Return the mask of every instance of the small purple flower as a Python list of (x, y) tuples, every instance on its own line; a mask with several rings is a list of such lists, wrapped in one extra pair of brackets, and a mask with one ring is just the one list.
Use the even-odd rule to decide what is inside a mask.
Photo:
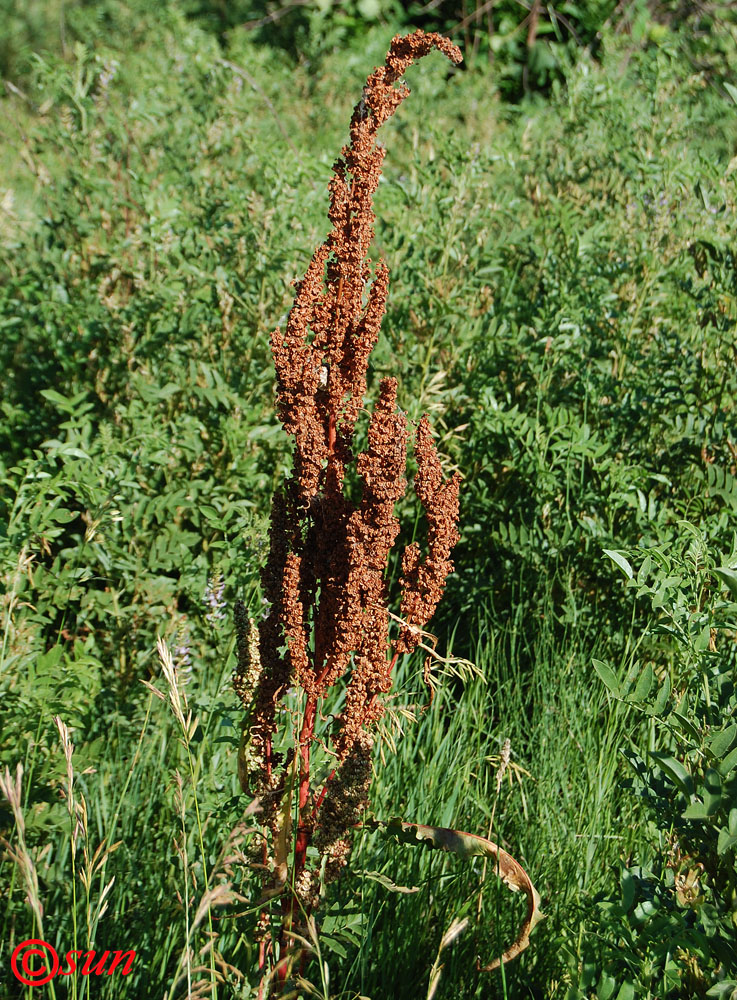
[(224, 577), (220, 573), (208, 580), (203, 597), (203, 605), (209, 610), (205, 618), (210, 624), (214, 626), (226, 617), (225, 609), (226, 603), (224, 599), (225, 583)]
[(192, 671), (191, 651), (189, 637), (186, 633), (182, 633), (180, 640), (180, 644), (172, 647), (172, 657), (176, 671), (184, 675), (189, 675)]

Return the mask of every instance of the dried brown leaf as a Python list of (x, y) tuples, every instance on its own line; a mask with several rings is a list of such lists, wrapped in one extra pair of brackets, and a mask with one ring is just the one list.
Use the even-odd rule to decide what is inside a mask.
[(405, 822), (400, 819), (393, 819), (387, 824), (374, 821), (368, 825), (374, 828), (383, 829), (404, 843), (414, 846), (421, 845), (454, 853), (463, 859), (480, 856), (492, 859), (498, 876), (511, 891), (523, 891), (527, 898), (527, 913), (516, 939), (500, 956), (484, 966), (479, 965), (479, 971), (492, 971), (515, 958), (528, 947), (531, 930), (545, 917), (540, 908), (540, 897), (526, 872), (514, 858), (496, 844), (484, 837), (452, 829)]

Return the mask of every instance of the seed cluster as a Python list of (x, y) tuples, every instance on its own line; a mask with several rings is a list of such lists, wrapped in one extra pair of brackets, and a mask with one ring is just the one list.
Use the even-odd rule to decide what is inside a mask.
[[(385, 64), (370, 75), (350, 123), (350, 140), (335, 165), (329, 187), (331, 232), (315, 251), (303, 278), (296, 282), (295, 300), (284, 328), (271, 333), (271, 347), (277, 375), (277, 403), (280, 420), (295, 442), (292, 474), (272, 500), (269, 556), (261, 578), (270, 610), (259, 626), (259, 676), (249, 721), (250, 761), (260, 761), (265, 824), (278, 836), (279, 792), (288, 786), (285, 771), (296, 759), (290, 755), (277, 776), (274, 750), (278, 703), (289, 687), (301, 687), (307, 702), (299, 737), (299, 816), (293, 881), (305, 903), (314, 896), (315, 879), (305, 870), (306, 843), (318, 845), (328, 880), (338, 874), (348, 855), (347, 833), (366, 803), (371, 766), (371, 739), (366, 729), (382, 715), (381, 695), (389, 692), (396, 655), (414, 649), (417, 632), (433, 614), (452, 566), (450, 555), (457, 536), (459, 476), (444, 480), (428, 420), (420, 421), (415, 440), (416, 475), (414, 485), (428, 522), (427, 555), (413, 542), (402, 554), (402, 625), (391, 652), (385, 569), (400, 526), (393, 509), (406, 490), (407, 418), (397, 407), (398, 380), (383, 378), (369, 422), (367, 447), (357, 455), (353, 437), (366, 393), (369, 356), (377, 341), (389, 286), (389, 271), (382, 260), (372, 268), (368, 253), (374, 230), (373, 197), (379, 181), (385, 153), (376, 133), (410, 92), (399, 78), (414, 61), (436, 48), (458, 64), (462, 54), (447, 38), (418, 31), (393, 40)], [(309, 762), (317, 709), (331, 688), (345, 683), (345, 704), (329, 735), (336, 761), (333, 779), (319, 800), (310, 786)], [(345, 485), (349, 468), (358, 478), (361, 499), (353, 502)], [(242, 689), (252, 678), (244, 648)]]

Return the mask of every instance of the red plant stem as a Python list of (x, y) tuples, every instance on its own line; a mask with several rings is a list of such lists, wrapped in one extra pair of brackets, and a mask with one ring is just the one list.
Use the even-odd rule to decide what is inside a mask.
[(280, 959), (275, 968), (275, 980), (276, 986), (271, 988), (270, 995), (274, 996), (278, 996), (283, 994), (290, 965), (290, 956), (286, 955), (285, 957)]
[(259, 946), (259, 969), (261, 976), (257, 1000), (265, 1000), (265, 987), (267, 979), (266, 967), (267, 961), (267, 957), (270, 956), (272, 950), (270, 940), (269, 942), (264, 935)]
[(299, 738), (299, 752), (301, 760), (300, 769), (299, 794), (299, 801), (300, 819), (307, 802), (309, 795), (310, 767), (310, 753), (317, 711), (317, 699), (313, 697), (308, 699), (304, 714), (302, 727)]
[(334, 411), (332, 411), (329, 417), (328, 440), (329, 455), (328, 460), (333, 457), (336, 440), (336, 416)]
[[(317, 710), (317, 698), (309, 698), (306, 705), (299, 740), (300, 770), (299, 774), (298, 819), (298, 825), (295, 842), (294, 866), (293, 875), (294, 879), (298, 878), (305, 866), (307, 849), (311, 838), (311, 821), (303, 822), (303, 814), (309, 798), (310, 784), (310, 755)], [(290, 908), (293, 913), (293, 903)]]
[[(309, 797), (310, 783), (310, 754), (317, 712), (317, 698), (308, 698), (299, 735), (299, 747), (300, 769), (299, 773), (298, 824), (295, 842), (292, 878), (294, 883), (305, 868), (307, 851), (311, 837), (311, 818), (304, 824), (303, 815)], [(287, 947), (287, 937), (292, 928), (298, 907), (296, 896), (292, 893), (284, 895), (282, 903), (282, 914), (281, 937), (282, 948)], [(286, 982), (290, 963), (287, 956), (276, 966), (275, 977), (277, 985), (277, 995), (281, 993)]]

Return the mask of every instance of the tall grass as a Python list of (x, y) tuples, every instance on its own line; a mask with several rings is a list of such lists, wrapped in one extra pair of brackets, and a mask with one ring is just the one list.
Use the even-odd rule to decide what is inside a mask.
[[(620, 785), (616, 752), (630, 724), (624, 713), (608, 706), (605, 692), (591, 682), (591, 657), (601, 653), (606, 640), (593, 629), (557, 631), (550, 615), (532, 630), (521, 613), (505, 623), (488, 611), (480, 613), (475, 660), (481, 674), (463, 682), (448, 680), (430, 704), (417, 672), (400, 678), (414, 694), (402, 700), (418, 721), (401, 723), (405, 733), (378, 773), (371, 806), (379, 814), (396, 807), (396, 788), (402, 788), (401, 813), (439, 825), (484, 830), (494, 812), (493, 839), (513, 850), (535, 878), (548, 919), (535, 930), (532, 947), (504, 970), (508, 996), (565, 996), (566, 961), (576, 962), (578, 935), (586, 921), (586, 899), (608, 880), (613, 859), (630, 851), (637, 841), (637, 809)], [(404, 856), (399, 848), (387, 852), (384, 842), (365, 836), (355, 863), (365, 870), (382, 872), (401, 885), (421, 887), (417, 895), (388, 895), (376, 882), (355, 877), (343, 903), (360, 900), (360, 935), (371, 944), (354, 955), (350, 976), (341, 982), (371, 996), (421, 996), (427, 988), (430, 968), (443, 934), (455, 920), (471, 917), (471, 926), (442, 957), (444, 968), (437, 996), (504, 996), (502, 984), (478, 977), (475, 957), (487, 961), (519, 922), (518, 908), (505, 890), (484, 894), (481, 925), (474, 927), (482, 863), (465, 872), (458, 860), (429, 854)], [(510, 740), (511, 760), (497, 797), (496, 778), (503, 742)]]

